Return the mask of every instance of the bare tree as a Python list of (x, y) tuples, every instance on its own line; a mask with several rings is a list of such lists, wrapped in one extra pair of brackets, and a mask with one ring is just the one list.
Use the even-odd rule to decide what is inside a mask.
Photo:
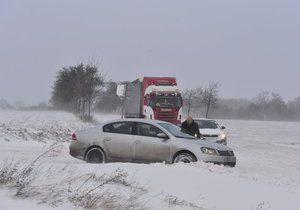
[(11, 106), (6, 100), (1, 98), (0, 101), (0, 109), (8, 109), (12, 108), (12, 104)]
[(202, 88), (198, 88), (194, 89), (186, 89), (183, 93), (183, 100), (187, 107), (187, 114), (190, 115), (191, 109), (194, 106), (199, 103), (200, 99), (200, 97), (202, 94)]
[(86, 98), (88, 105), (88, 116), (90, 119), (91, 115), (91, 106), (94, 101), (96, 97), (100, 92), (101, 89), (104, 85), (104, 78), (101, 73), (99, 75), (98, 70), (98, 68), (94, 65), (86, 65), (85, 68), (84, 83), (83, 87), (84, 87), (83, 91), (84, 93), (83, 94)]
[(207, 119), (210, 110), (211, 108), (216, 106), (217, 101), (218, 97), (219, 85), (220, 87), (219, 82), (210, 82), (207, 88), (206, 87), (202, 93), (201, 102), (205, 107), (206, 108), (206, 112), (205, 116)]
[(22, 109), (26, 106), (25, 105), (24, 101), (20, 100), (19, 100), (15, 102), (14, 105), (15, 109)]
[(198, 111), (198, 115), (201, 116), (201, 112), (202, 100), (202, 96), (204, 91), (203, 90), (200, 86), (199, 88), (196, 88), (195, 90), (196, 94), (195, 92), (194, 103), (193, 101), (194, 106), (197, 110)]
[(290, 117), (292, 119), (300, 120), (300, 97), (298, 97), (292, 100), (287, 103), (287, 107), (289, 111)]
[(263, 116), (263, 120), (267, 120), (268, 118), (269, 113), (270, 99), (271, 101), (270, 93), (266, 91), (265, 91), (261, 93), (254, 99), (254, 102), (257, 106), (259, 110), (261, 110)]
[(97, 110), (107, 112), (111, 112), (115, 111), (122, 106), (122, 102), (118, 95), (117, 94), (117, 83), (111, 80), (107, 82), (106, 82), (105, 86), (99, 95), (96, 100), (96, 106)]

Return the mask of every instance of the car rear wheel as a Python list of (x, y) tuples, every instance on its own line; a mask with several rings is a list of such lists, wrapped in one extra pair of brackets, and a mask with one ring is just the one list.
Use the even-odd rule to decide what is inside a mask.
[(91, 148), (86, 154), (86, 162), (91, 163), (105, 163), (106, 160), (104, 152), (103, 153), (102, 149), (95, 147), (96, 148)]
[(195, 156), (189, 153), (181, 153), (177, 155), (176, 155), (174, 159), (173, 163), (176, 163), (180, 162), (187, 163), (196, 162), (196, 160)]

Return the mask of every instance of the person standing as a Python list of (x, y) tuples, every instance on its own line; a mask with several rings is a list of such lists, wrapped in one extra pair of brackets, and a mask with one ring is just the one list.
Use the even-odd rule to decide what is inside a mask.
[(198, 124), (195, 122), (191, 116), (188, 116), (186, 120), (182, 123), (181, 128), (189, 132), (189, 134), (196, 137), (197, 138), (202, 138), (202, 135), (200, 133)]

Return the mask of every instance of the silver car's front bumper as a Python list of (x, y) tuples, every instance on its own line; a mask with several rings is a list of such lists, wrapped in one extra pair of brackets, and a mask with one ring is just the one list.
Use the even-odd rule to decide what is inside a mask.
[(220, 164), (228, 166), (235, 167), (236, 163), (236, 157), (234, 156), (220, 156), (216, 158), (214, 158), (214, 160), (205, 161), (208, 162), (216, 164)]
[(223, 139), (221, 140), (215, 137), (204, 137), (205, 139), (206, 140), (211, 142), (218, 143), (225, 145), (227, 145), (227, 139)]
[(204, 154), (197, 156), (197, 159), (202, 161), (210, 163), (226, 165), (234, 167), (236, 164), (236, 160), (237, 160), (235, 156), (227, 156), (211, 155), (207, 155)]

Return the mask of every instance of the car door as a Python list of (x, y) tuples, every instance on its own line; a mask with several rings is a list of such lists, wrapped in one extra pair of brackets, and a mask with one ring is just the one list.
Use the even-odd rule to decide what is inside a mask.
[(104, 137), (103, 139), (103, 143), (107, 152), (107, 156), (112, 160), (117, 161), (129, 161), (133, 159), (133, 133), (132, 135), (133, 127), (133, 122), (123, 121), (119, 122), (116, 122), (108, 124), (103, 126), (103, 133)]
[(169, 160), (170, 156), (170, 140), (157, 137), (158, 132), (159, 133), (164, 133), (162, 130), (157, 127), (156, 126), (145, 123), (137, 122), (136, 125), (135, 134), (133, 138), (134, 140), (134, 147), (135, 161), (140, 162), (160, 162)]

